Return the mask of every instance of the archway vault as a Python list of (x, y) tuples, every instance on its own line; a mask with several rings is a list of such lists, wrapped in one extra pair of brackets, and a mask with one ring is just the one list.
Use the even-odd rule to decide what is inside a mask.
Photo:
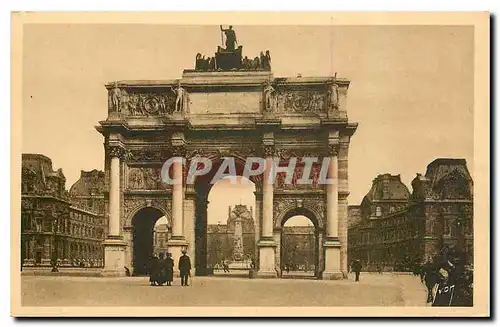
[(283, 198), (275, 199), (273, 208), (274, 210), (273, 217), (274, 215), (274, 230), (281, 230), (287, 220), (294, 216), (301, 215), (308, 217), (313, 223), (317, 230), (323, 231), (325, 226), (324, 217), (324, 205), (323, 200), (317, 199), (309, 199), (285, 197)]
[(124, 203), (124, 219), (123, 224), (124, 228), (128, 228), (132, 227), (132, 222), (134, 218), (142, 209), (149, 208), (155, 209), (162, 213), (167, 219), (169, 225), (170, 227), (172, 223), (171, 208), (171, 201), (170, 196), (167, 198), (138, 198), (126, 197)]

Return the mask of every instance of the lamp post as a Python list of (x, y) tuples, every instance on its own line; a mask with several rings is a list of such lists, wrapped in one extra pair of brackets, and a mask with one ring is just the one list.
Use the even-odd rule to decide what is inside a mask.
[(54, 245), (52, 251), (52, 268), (51, 272), (59, 272), (57, 265), (58, 252), (57, 239), (58, 241), (57, 235), (59, 227), (58, 224), (58, 217), (56, 217), (53, 221), (53, 243)]

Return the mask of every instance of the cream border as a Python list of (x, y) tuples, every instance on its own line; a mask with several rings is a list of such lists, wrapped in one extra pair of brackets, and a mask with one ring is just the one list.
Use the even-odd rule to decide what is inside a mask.
[(184, 13), (166, 13), (152, 12), (130, 13), (77, 13), (73, 12), (45, 13), (21, 13), (12, 13), (11, 70), (12, 99), (11, 118), (11, 255), (11, 314), (16, 316), (161, 316), (165, 313), (163, 307), (21, 307), (19, 266), (20, 254), (20, 216), (20, 169), (22, 137), (22, 55), (23, 25), (29, 23), (71, 23), (100, 24), (121, 23), (154, 24), (218, 24), (237, 21), (242, 25), (473, 25), (475, 29), (474, 38), (475, 42), (474, 103), (474, 205), (475, 261), (479, 263), (475, 265), (475, 291), (473, 308), (389, 307), (314, 307), (297, 309), (290, 307), (170, 307), (169, 315), (214, 316), (220, 315), (233, 316), (408, 316), (489, 316), (489, 269), (490, 265), (489, 210), (489, 151), (490, 147), (489, 96), (489, 52), (489, 12), (440, 13), (436, 12), (418, 13), (400, 12), (360, 13), (327, 12), (307, 13), (278, 13), (260, 12), (204, 13), (200, 12)]

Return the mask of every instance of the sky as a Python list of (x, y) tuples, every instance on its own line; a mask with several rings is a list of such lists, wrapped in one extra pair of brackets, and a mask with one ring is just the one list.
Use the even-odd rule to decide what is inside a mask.
[[(417, 173), (425, 173), (427, 164), (439, 157), (465, 158), (473, 175), (473, 28), (465, 26), (233, 26), (246, 56), (253, 57), (263, 50), (271, 50), (273, 76), (332, 76), (335, 72), (351, 81), (347, 101), (349, 121), (360, 123), (351, 141), (349, 155), (349, 204), (359, 204), (376, 176), (383, 173), (400, 174), (403, 182), (411, 189), (410, 183)], [(184, 69), (193, 68), (196, 53), (213, 54), (221, 43), (220, 26), (183, 26), (124, 24), (46, 24), (42, 25), (25, 25), (23, 45), (23, 133), (22, 152), (27, 153), (41, 153), (52, 159), (54, 169), (62, 168), (67, 180), (67, 189), (78, 180), (81, 170), (104, 169), (103, 137), (93, 127), (107, 117), (107, 94), (104, 84), (116, 80), (150, 79), (155, 80), (180, 78)], [(252, 203), (253, 192), (249, 186), (232, 188), (216, 185), (212, 191), (218, 209), (209, 210), (209, 223), (226, 220), (228, 205)]]

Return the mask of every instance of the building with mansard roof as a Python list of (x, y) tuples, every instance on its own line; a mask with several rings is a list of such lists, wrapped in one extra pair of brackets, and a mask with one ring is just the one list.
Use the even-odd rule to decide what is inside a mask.
[[(22, 268), (35, 267), (52, 267), (56, 265), (60, 267), (81, 266), (87, 267), (92, 266), (100, 267), (103, 263), (103, 251), (102, 242), (105, 236), (105, 230), (106, 222), (104, 214), (103, 191), (104, 176), (101, 171), (83, 172), (80, 180), (76, 182), (69, 193), (65, 188), (66, 179), (61, 169), (53, 170), (51, 159), (41, 154), (22, 154), (21, 196), (21, 258)], [(88, 181), (88, 176), (95, 176)]]
[(447, 249), (454, 248), (463, 255), (464, 261), (469, 264), (473, 262), (473, 182), (464, 159), (439, 158), (429, 164), (425, 175), (419, 174), (412, 181), (412, 193), (402, 182), (399, 175), (383, 174), (375, 178), (369, 191), (359, 206), (350, 206), (348, 238), (349, 244), (349, 260), (360, 259), (368, 270), (374, 270), (380, 267), (389, 270), (408, 270), (414, 265), (435, 257)]

